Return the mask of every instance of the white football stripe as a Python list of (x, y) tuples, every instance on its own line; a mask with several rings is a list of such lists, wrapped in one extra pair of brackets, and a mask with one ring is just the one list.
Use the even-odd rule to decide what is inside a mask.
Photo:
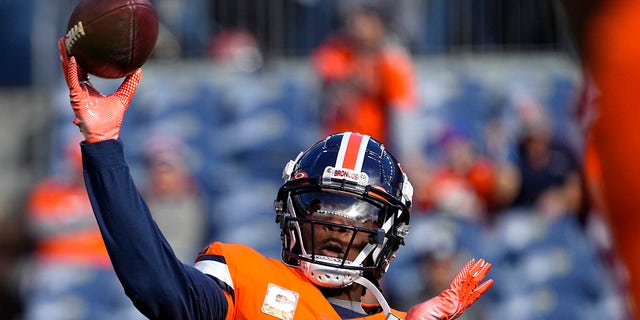
[(194, 267), (204, 273), (212, 276), (227, 284), (229, 287), (234, 288), (233, 281), (227, 265), (223, 263), (215, 261), (209, 260), (202, 260), (195, 263)]
[(359, 149), (356, 163), (355, 167), (355, 171), (360, 172), (362, 171), (362, 167), (368, 144), (369, 140), (370, 137), (367, 135), (363, 135)]

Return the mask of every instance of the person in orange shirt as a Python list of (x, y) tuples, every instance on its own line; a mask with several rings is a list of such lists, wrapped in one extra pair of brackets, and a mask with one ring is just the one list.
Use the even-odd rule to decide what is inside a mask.
[(61, 174), (50, 176), (37, 183), (28, 198), (26, 208), (28, 226), (34, 245), (32, 256), (33, 270), (26, 275), (28, 282), (25, 299), (25, 319), (109, 319), (115, 315), (122, 319), (141, 319), (141, 315), (135, 310), (122, 291), (116, 278), (103, 240), (94, 216), (83, 182), (79, 138), (69, 140), (65, 151), (64, 158), (65, 171)]
[(77, 139), (73, 139), (67, 146), (64, 165), (67, 166), (65, 173), (48, 177), (37, 183), (29, 198), (27, 206), (27, 213), (31, 231), (36, 241), (34, 253), (40, 261), (65, 262), (108, 267), (110, 262), (104, 243), (101, 237), (86, 194), (82, 177), (81, 157)]
[(402, 137), (413, 130), (402, 130), (403, 125), (406, 127), (416, 106), (415, 72), (413, 62), (409, 52), (393, 35), (389, 29), (384, 10), (380, 5), (356, 4), (344, 5), (343, 16), (344, 26), (342, 30), (331, 35), (312, 53), (312, 63), (322, 83), (321, 122), (326, 134), (347, 131), (359, 132), (370, 135), (394, 149), (403, 147), (396, 145), (407, 140)]

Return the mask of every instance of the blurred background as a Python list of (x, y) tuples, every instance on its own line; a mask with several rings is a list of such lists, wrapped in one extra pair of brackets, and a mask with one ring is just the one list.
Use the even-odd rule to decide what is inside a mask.
[[(410, 236), (381, 284), (394, 306), (403, 310), (445, 289), (455, 273), (470, 257), (483, 257), (495, 264), (489, 275), (496, 285), (463, 317), (470, 319), (628, 319), (627, 272), (613, 247), (611, 232), (585, 176), (586, 129), (593, 116), (581, 60), (579, 34), (575, 33), (576, 11), (568, 11), (570, 1), (538, 0), (437, 0), (365, 1), (312, 0), (153, 0), (161, 22), (157, 47), (145, 66), (143, 79), (126, 117), (121, 134), (136, 182), (144, 189), (158, 221), (182, 259), (190, 263), (199, 247), (213, 240), (247, 243), (268, 256), (279, 257), (279, 230), (274, 220), (273, 203), (285, 163), (308, 145), (325, 136), (333, 112), (346, 114), (348, 96), (364, 90), (383, 105), (386, 132), (385, 143), (398, 150), (416, 189)], [(68, 233), (78, 218), (58, 228), (61, 217), (42, 218), (47, 212), (68, 210), (69, 200), (44, 200), (44, 208), (36, 209), (34, 194), (44, 180), (70, 177), (70, 142), (79, 139), (59, 62), (56, 40), (66, 32), (67, 20), (76, 2), (59, 0), (0, 0), (0, 140), (0, 319), (84, 319), (94, 305), (77, 297), (91, 297), (91, 285), (80, 290), (55, 276), (40, 266), (68, 258), (51, 257), (51, 235), (72, 238)], [(348, 19), (356, 7), (379, 16), (384, 27), (384, 40), (373, 45), (347, 43), (358, 38), (349, 33), (357, 23)], [(347, 65), (357, 59), (339, 60), (363, 53), (362, 64), (406, 75), (407, 99), (393, 95), (396, 78), (385, 79), (386, 71), (344, 76), (358, 68)], [(379, 67), (373, 63), (374, 51), (389, 44), (390, 63)], [(92, 82), (105, 93), (113, 92), (121, 81), (92, 78)], [(334, 52), (329, 40), (346, 33)], [(53, 278), (59, 282), (40, 285), (41, 278)], [(406, 66), (404, 72), (391, 70), (398, 65)]]

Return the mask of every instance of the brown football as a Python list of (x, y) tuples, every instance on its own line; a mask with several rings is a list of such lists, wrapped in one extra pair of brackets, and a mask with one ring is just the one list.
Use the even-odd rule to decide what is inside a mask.
[(157, 42), (159, 26), (157, 13), (149, 0), (80, 0), (72, 12), (68, 22), (65, 44), (68, 55), (74, 56), (81, 67), (89, 73), (102, 78), (121, 78), (134, 71), (145, 63), (152, 53)]

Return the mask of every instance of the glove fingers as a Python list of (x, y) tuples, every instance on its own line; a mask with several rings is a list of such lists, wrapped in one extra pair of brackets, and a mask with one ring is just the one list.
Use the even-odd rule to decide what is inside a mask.
[(477, 265), (474, 266), (473, 272), (469, 278), (464, 282), (460, 291), (460, 295), (462, 303), (465, 308), (472, 304), (493, 285), (494, 281), (493, 279), (489, 279), (481, 284), (479, 284), (485, 277), (490, 269), (492, 265), (489, 263), (484, 262), (484, 260), (480, 260)]
[(484, 260), (480, 260), (482, 261), (482, 264), (478, 266), (479, 270), (473, 270), (476, 272), (472, 273), (472, 274), (474, 278), (478, 279), (478, 282), (484, 278), (492, 267), (492, 264), (490, 263), (484, 262)]
[(411, 308), (407, 314), (406, 319), (456, 319), (483, 294), (493, 285), (493, 280), (491, 279), (479, 284), (487, 274), (492, 265), (483, 259), (477, 260), (471, 259), (458, 273), (452, 282), (450, 288), (441, 292), (438, 296)]
[(462, 285), (461, 291), (466, 295), (470, 294), (477, 289), (478, 285), (486, 276), (490, 269), (492, 265), (489, 263), (483, 262), (485, 261), (481, 259), (474, 267), (471, 271), (470, 275)]
[(474, 289), (474, 294), (477, 294), (477, 298), (478, 297), (483, 294), (491, 288), (494, 283), (494, 281), (493, 279), (489, 279), (476, 287), (475, 291)]
[(455, 277), (451, 283), (451, 287), (459, 287), (467, 277), (472, 269), (476, 263), (475, 259), (471, 259), (458, 273)]
[[(473, 264), (474, 265), (469, 264), (462, 270), (466, 270), (466, 274), (460, 273), (465, 275), (454, 284), (457, 286), (452, 286), (456, 291), (461, 301), (467, 306), (477, 299), (481, 293), (474, 297), (476, 293), (478, 285), (484, 279), (491, 267), (491, 263), (486, 263), (484, 259), (480, 259)], [(471, 302), (467, 301), (471, 299)]]
[(471, 305), (481, 296), (487, 291), (490, 289), (494, 282), (494, 280), (493, 279), (489, 279), (475, 288), (471, 293), (468, 298), (464, 301), (463, 302), (465, 305), (465, 309), (469, 307)]
[(114, 94), (116, 96), (117, 96), (125, 107), (129, 107), (128, 106), (132, 99), (139, 83), (141, 79), (142, 73), (141, 67), (136, 70), (136, 71), (128, 75), (120, 86)]
[(58, 44), (61, 62), (62, 67), (64, 76), (69, 88), (71, 86), (69, 83), (70, 78), (69, 77), (69, 61), (65, 45), (65, 39), (66, 38), (62, 37), (58, 40)]
[[(59, 52), (63, 71), (66, 80), (68, 84), (69, 82), (68, 67), (70, 58), (66, 49), (65, 37), (61, 37), (58, 41)], [(77, 68), (78, 72), (76, 77), (81, 81), (88, 81), (88, 75), (81, 66), (78, 65)]]
[(482, 259), (480, 259), (472, 266), (468, 273), (468, 275), (465, 279), (471, 281), (466, 281), (466, 284), (470, 286), (474, 286), (478, 284), (486, 274), (489, 270), (492, 264), (487, 263)]
[(74, 57), (71, 57), (68, 62), (68, 70), (66, 74), (66, 77), (69, 88), (71, 94), (77, 94), (81, 92), (82, 91), (79, 80), (78, 75), (78, 66), (76, 61)]

